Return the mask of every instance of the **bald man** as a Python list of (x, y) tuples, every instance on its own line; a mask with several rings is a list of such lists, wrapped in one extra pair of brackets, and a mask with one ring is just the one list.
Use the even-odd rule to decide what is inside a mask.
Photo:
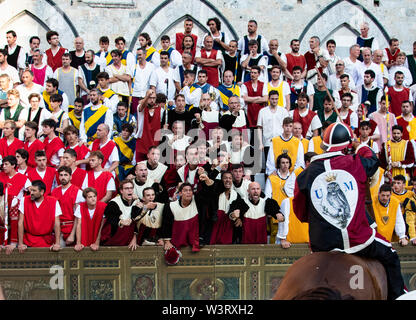
[(76, 37), (74, 41), (74, 46), (75, 50), (69, 52), (71, 56), (72, 60), (71, 62), (71, 66), (77, 69), (79, 69), (77, 68), (85, 63), (86, 63), (85, 57), (84, 42), (83, 38), (79, 37)]
[(97, 137), (91, 145), (90, 148), (91, 151), (95, 151), (98, 150), (102, 152), (104, 156), (104, 161), (102, 162), (102, 166), (104, 170), (113, 173), (117, 167), (119, 163), (119, 158), (117, 146), (114, 141), (109, 139), (109, 135), (110, 129), (108, 125), (104, 123), (97, 126)]
[(284, 222), (284, 217), (276, 200), (269, 198), (261, 198), (261, 185), (257, 182), (251, 182), (248, 187), (248, 198), (243, 202), (233, 202), (230, 207), (230, 218), (234, 221), (236, 226), (242, 225), (242, 244), (264, 244), (268, 243), (267, 234), (267, 220), (271, 217), (275, 218), (278, 222)]

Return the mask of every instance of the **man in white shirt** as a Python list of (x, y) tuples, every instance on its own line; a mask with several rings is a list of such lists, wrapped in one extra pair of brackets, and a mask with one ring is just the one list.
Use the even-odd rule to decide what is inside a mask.
[(119, 50), (112, 50), (111, 54), (113, 61), (113, 63), (107, 67), (105, 69), (109, 76), (110, 87), (123, 101), (127, 103), (130, 94), (129, 85), (131, 78), (131, 70), (126, 65), (122, 64), (121, 60), (122, 56), (122, 52)]
[(41, 94), (43, 90), (43, 87), (33, 82), (33, 75), (32, 71), (28, 70), (25, 70), (22, 74), (22, 82), (24, 82), (16, 87), (16, 88), (19, 92), (20, 96), (20, 103), (23, 107), (27, 108), (31, 107), (30, 106), (28, 98), (30, 94), (34, 93)]
[(150, 87), (150, 79), (152, 74), (155, 69), (154, 64), (146, 62), (146, 50), (143, 48), (138, 48), (137, 51), (137, 55), (138, 61), (135, 67), (132, 87), (133, 88), (132, 93), (132, 102), (131, 111), (133, 114), (137, 114), (137, 107), (145, 96), (147, 91)]
[(411, 73), (409, 69), (405, 66), (406, 58), (406, 54), (403, 52), (399, 52), (397, 56), (396, 63), (396, 64), (390, 67), (389, 72), (389, 86), (393, 86), (395, 85), (395, 81), (394, 77), (396, 72), (399, 71), (403, 72), (404, 76), (404, 78), (403, 85), (407, 88), (409, 88), (413, 82), (413, 78)]
[(149, 81), (150, 87), (156, 91), (156, 93), (164, 93), (167, 97), (169, 106), (173, 106), (174, 103), (175, 91), (176, 90), (174, 82), (174, 71), (169, 65), (169, 56), (167, 52), (162, 52), (160, 55), (160, 67), (156, 68), (152, 73)]
[(352, 76), (352, 80), (353, 79), (355, 84), (362, 83), (362, 80), (359, 73), (361, 62), (358, 58), (360, 55), (360, 46), (357, 44), (355, 44), (350, 47), (350, 56), (344, 59), (345, 67), (345, 72)]
[(173, 69), (182, 64), (182, 58), (181, 54), (177, 50), (172, 47), (171, 46), (170, 37), (167, 35), (163, 35), (161, 38), (161, 45), (162, 49), (160, 51), (159, 49), (159, 54), (163, 51), (164, 51), (168, 52), (169, 56), (169, 64), (172, 69), (173, 67)]
[(266, 160), (269, 148), (271, 144), (271, 139), (282, 134), (283, 130), (283, 119), (289, 116), (288, 111), (284, 108), (278, 106), (279, 94), (277, 90), (273, 90), (268, 93), (269, 102), (269, 106), (263, 108), (259, 111), (257, 124), (257, 128), (261, 130), (262, 134), (257, 135), (262, 140), (259, 143), (259, 149), (264, 150), (265, 158)]
[(11, 30), (9, 30), (6, 34), (7, 45), (6, 45), (5, 49), (7, 49), (8, 55), (7, 59), (9, 64), (18, 70), (20, 76), (25, 68), (26, 68), (26, 54), (24, 50), (21, 46), (17, 45), (17, 36), (15, 31)]
[(382, 90), (384, 86), (383, 79), (380, 66), (372, 62), (372, 54), (370, 49), (368, 48), (364, 48), (363, 47), (362, 52), (363, 61), (359, 67), (358, 72), (359, 70), (360, 78), (361, 82), (356, 85), (357, 88), (363, 84), (364, 78), (364, 72), (367, 70), (372, 70), (375, 74), (375, 84)]
[(337, 56), (335, 52), (336, 48), (336, 44), (335, 40), (331, 39), (326, 42), (326, 45), (329, 56), (328, 64), (324, 71), (328, 76), (328, 77), (331, 75), (336, 73), (336, 62), (342, 59), (338, 56)]
[(8, 74), (15, 88), (20, 82), (19, 74), (16, 68), (8, 64), (7, 60), (8, 54), (6, 49), (0, 49), (0, 74)]
[[(343, 74), (347, 74), (345, 71), (345, 63), (343, 60), (339, 59), (335, 64), (335, 73), (330, 75), (328, 78), (327, 86), (329, 90), (338, 91), (341, 89), (341, 83), (340, 78)], [(350, 88), (350, 89), (354, 90), (356, 86), (355, 83), (350, 74), (348, 74), (350, 82), (349, 84)]]

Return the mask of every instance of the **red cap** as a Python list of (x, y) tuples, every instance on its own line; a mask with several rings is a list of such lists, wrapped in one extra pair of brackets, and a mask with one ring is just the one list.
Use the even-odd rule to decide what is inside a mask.
[(176, 265), (179, 261), (182, 256), (181, 252), (178, 250), (173, 246), (168, 250), (166, 250), (164, 255), (166, 264), (171, 265)]

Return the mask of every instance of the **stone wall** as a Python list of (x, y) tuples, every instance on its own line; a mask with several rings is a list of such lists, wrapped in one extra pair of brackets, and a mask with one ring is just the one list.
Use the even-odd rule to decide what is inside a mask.
[[(172, 37), (176, 31), (183, 30), (183, 20), (190, 15), (195, 21), (194, 31), (202, 35), (206, 30), (206, 22), (208, 18), (216, 16), (220, 18), (223, 31), (231, 38), (240, 37), (246, 33), (248, 19), (257, 19), (259, 26), (259, 32), (268, 39), (279, 38), (281, 52), (288, 52), (290, 40), (294, 38), (303, 39), (301, 51), (306, 51), (308, 46), (307, 39), (313, 35), (319, 35), (323, 41), (334, 37), (338, 44), (339, 50), (338, 54), (344, 53), (355, 37), (361, 21), (367, 21), (370, 25), (370, 32), (377, 37), (381, 45), (385, 47), (388, 37), (400, 38), (402, 50), (410, 53), (414, 39), (413, 35), (416, 28), (416, 0), (380, 0), (378, 7), (375, 0), (222, 0), (97, 0), (2, 0), (0, 4), (0, 34), (4, 35), (7, 30), (12, 29), (17, 31), (19, 44), (26, 45), (31, 35), (39, 35), (42, 40), (42, 48), (46, 49), (45, 33), (49, 29), (57, 30), (61, 36), (62, 46), (72, 49), (74, 36), (79, 35), (83, 37), (87, 48), (98, 49), (98, 38), (102, 35), (108, 35), (112, 45), (115, 38), (121, 34), (125, 37), (130, 48), (135, 48), (139, 32), (148, 32), (158, 48), (159, 37), (166, 33)], [(5, 36), (0, 38), (0, 45), (5, 44)]]

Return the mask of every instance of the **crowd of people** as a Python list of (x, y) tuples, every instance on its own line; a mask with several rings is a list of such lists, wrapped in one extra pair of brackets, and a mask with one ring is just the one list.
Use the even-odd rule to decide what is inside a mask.
[(47, 31), (46, 39), (50, 47), (43, 53), (39, 48), (41, 39), (33, 35), (27, 49), (17, 44), (17, 34), (11, 30), (6, 33), (7, 44), (0, 52), (0, 130), (0, 154), (2, 161), (0, 192), (4, 200), (1, 209), (0, 242), (7, 255), (17, 248), (22, 253), (29, 247), (48, 247), (55, 252), (68, 245), (79, 251), (86, 247), (96, 251), (101, 246), (127, 246), (132, 250), (143, 245), (163, 246), (166, 251), (188, 246), (197, 253), (203, 245), (228, 244), (275, 244), (289, 249), (291, 243), (309, 243), (308, 222), (300, 221), (294, 211), (293, 199), (298, 175), (325, 151), (324, 132), (333, 123), (340, 122), (349, 126), (354, 134), (354, 141), (370, 146), (379, 161), (379, 169), (369, 181), (376, 230), (388, 241), (399, 241), (400, 245), (416, 244), (416, 186), (415, 155), (416, 121), (414, 114), (416, 83), (416, 41), (409, 55), (399, 49), (399, 39), (390, 39), (388, 48), (380, 48), (377, 39), (371, 37), (368, 24), (362, 23), (357, 41), (351, 45), (348, 57), (337, 57), (334, 39), (322, 44), (316, 36), (309, 38), (310, 51), (300, 53), (300, 40), (292, 39), (289, 53), (280, 52), (278, 39), (268, 40), (258, 32), (255, 19), (248, 22), (247, 33), (238, 40), (227, 40), (219, 19), (213, 17), (207, 21), (208, 32), (201, 38), (192, 33), (193, 20), (184, 20), (184, 32), (175, 34), (175, 40), (163, 34), (158, 51), (147, 33), (139, 34), (140, 47), (134, 52), (127, 51), (125, 39), (121, 36), (114, 40), (115, 49), (110, 50), (110, 39), (104, 35), (98, 39), (99, 50), (85, 50), (82, 37), (75, 38), (73, 50), (61, 47), (57, 31)]

